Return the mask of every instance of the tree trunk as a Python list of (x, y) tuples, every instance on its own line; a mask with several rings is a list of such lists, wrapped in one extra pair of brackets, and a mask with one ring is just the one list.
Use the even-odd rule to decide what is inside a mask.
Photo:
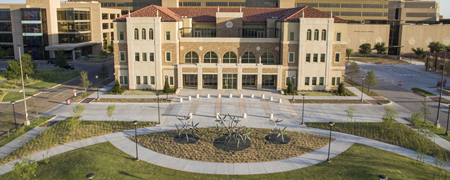
[(8, 128), (7, 133), (8, 139), (9, 137), (9, 132), (10, 130)]

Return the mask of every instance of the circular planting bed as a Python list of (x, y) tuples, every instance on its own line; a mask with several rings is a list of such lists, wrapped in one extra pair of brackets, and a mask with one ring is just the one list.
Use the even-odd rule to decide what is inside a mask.
[[(138, 144), (157, 152), (175, 157), (192, 160), (208, 162), (237, 163), (259, 162), (279, 160), (294, 157), (314, 151), (328, 144), (328, 137), (291, 131), (285, 131), (289, 134), (284, 136), (285, 143), (281, 141), (281, 136), (277, 138), (272, 129), (267, 129), (249, 128), (249, 131), (253, 131), (249, 136), (252, 140), (241, 141), (239, 147), (233, 146), (236, 145), (232, 139), (229, 144), (224, 143), (224, 137), (217, 138), (217, 130), (214, 128), (199, 128), (197, 132), (189, 136), (189, 139), (196, 140), (196, 142), (182, 143), (181, 140), (186, 140), (186, 136), (182, 133), (182, 138), (177, 137), (178, 135), (177, 131), (170, 131), (155, 133), (140, 135), (138, 137)], [(135, 137), (128, 137), (134, 141)]]

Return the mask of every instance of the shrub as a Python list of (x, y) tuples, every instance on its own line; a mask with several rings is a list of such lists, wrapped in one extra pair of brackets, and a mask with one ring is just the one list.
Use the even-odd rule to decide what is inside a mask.
[(112, 87), (112, 91), (109, 92), (112, 94), (117, 94), (115, 95), (119, 94), (119, 95), (124, 93), (126, 89), (125, 88), (121, 88), (121, 87), (118, 81), (115, 81), (115, 84), (113, 88)]
[(163, 91), (163, 93), (170, 93), (171, 91), (169, 84), (167, 79), (166, 79)]
[(345, 90), (344, 83), (340, 83), (338, 87), (337, 91), (335, 91), (337, 95), (342, 96), (344, 95), (346, 91)]

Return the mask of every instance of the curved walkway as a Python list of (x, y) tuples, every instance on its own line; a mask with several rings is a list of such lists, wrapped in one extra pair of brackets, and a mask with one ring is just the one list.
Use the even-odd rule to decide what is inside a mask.
[[(158, 153), (141, 146), (139, 146), (139, 158), (144, 161), (160, 166), (177, 170), (196, 173), (213, 174), (240, 175), (261, 174), (282, 172), (294, 170), (303, 168), (323, 162), (327, 159), (328, 145), (310, 153), (295, 157), (277, 161), (250, 163), (222, 163), (202, 162), (177, 158)], [(29, 157), (34, 160), (39, 161), (44, 159), (49, 151), (50, 156), (61, 154), (72, 150), (92, 145), (109, 141), (120, 150), (132, 156), (136, 155), (135, 143), (127, 138), (134, 135), (134, 130), (129, 130), (121, 132), (105, 135), (78, 141), (59, 146), (30, 155)], [(337, 132), (332, 132), (332, 137), (336, 138), (331, 144), (331, 150), (330, 157), (334, 157), (345, 151), (355, 143), (359, 143), (365, 145), (377, 148), (405, 156), (416, 160), (416, 152), (408, 149), (371, 139), (356, 136)], [(293, 126), (288, 126), (289, 130), (326, 136), (329, 136), (329, 131), (325, 130), (305, 127)], [(176, 129), (171, 126), (157, 126), (153, 127), (142, 128), (138, 129), (138, 134), (143, 134), (161, 132)], [(0, 174), (4, 174), (12, 171), (12, 163), (25, 159), (23, 158), (0, 166)], [(434, 165), (434, 157), (426, 156), (425, 163)], [(450, 172), (450, 166), (445, 169)]]

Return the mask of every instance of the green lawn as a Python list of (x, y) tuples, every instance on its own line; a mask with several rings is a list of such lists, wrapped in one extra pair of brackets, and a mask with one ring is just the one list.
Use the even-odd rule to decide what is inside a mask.
[[(3, 98), (2, 102), (6, 102), (15, 101), (23, 99), (23, 93), (19, 92), (8, 92)], [(28, 97), (36, 94), (39, 92), (25, 92), (26, 97)]]
[(126, 91), (124, 95), (155, 95), (159, 92), (157, 91), (139, 91), (135, 90), (137, 91)]
[(311, 92), (299, 92), (300, 95), (304, 95), (303, 94), (306, 96), (335, 96), (330, 92), (325, 92), (313, 91)]
[(355, 87), (358, 89), (361, 91), (362, 91), (366, 94), (370, 96), (378, 96), (380, 95), (375, 92), (371, 90), (369, 91), (366, 87), (362, 89), (361, 87)]
[(60, 84), (77, 77), (81, 75), (79, 71), (68, 70), (62, 69), (55, 69), (53, 70), (38, 70), (35, 74), (31, 75), (33, 78), (42, 80), (43, 81), (32, 84), (26, 85), (25, 88), (30, 89), (43, 89), (55, 86), (56, 85)]
[[(416, 179), (432, 179), (434, 172), (439, 172), (439, 168), (426, 164), (418, 164), (412, 159), (396, 154), (378, 149), (358, 144), (353, 145), (345, 152), (331, 159), (331, 163), (325, 162), (305, 168), (286, 172), (270, 174), (256, 175), (217, 175), (201, 174), (179, 171), (154, 165), (143, 161), (135, 161), (133, 157), (115, 148), (111, 143), (107, 142), (71, 151), (69, 152), (51, 157), (48, 165), (41, 160), (36, 170), (36, 179), (58, 179), (73, 180), (85, 179), (86, 174), (91, 173), (95, 173), (94, 180), (111, 179), (154, 179), (163, 180), (186, 179), (200, 179), (210, 180), (223, 179), (232, 180), (236, 179), (251, 180), (271, 179), (275, 180), (296, 179), (358, 179), (379, 180), (378, 175), (382, 174), (386, 175), (390, 179), (403, 179), (407, 180)], [(0, 176), (3, 179), (18, 179), (11, 171), (7, 174)]]
[(8, 92), (8, 91), (4, 89), (0, 89), (0, 100), (1, 102), (3, 98)]
[(360, 84), (355, 82), (350, 79), (346, 78), (344, 81), (353, 86), (362, 86)]
[(445, 134), (446, 130), (445, 127), (437, 128), (434, 124), (434, 123), (427, 121), (425, 121), (422, 119), (409, 118), (409, 120), (413, 122), (417, 128), (420, 127), (421, 127), (425, 128), (439, 136), (447, 140), (448, 141), (450, 141), (450, 136), (446, 136)]
[[(103, 57), (105, 56), (98, 55), (94, 57), (89, 59), (89, 60), (98, 61), (106, 59)], [(111, 53), (108, 53), (106, 57), (107, 58), (111, 57), (115, 54)]]
[[(46, 117), (41, 117), (30, 121), (30, 125), (26, 126), (22, 126), (18, 128), (23, 128), (23, 132), (19, 132), (15, 133), (15, 129), (10, 132), (9, 139), (6, 133), (2, 136), (0, 136), (0, 147), (4, 146), (5, 145), (18, 137), (24, 134), (32, 129), (45, 122), (52, 118), (54, 116), (44, 116)], [(13, 125), (12, 127), (14, 127)]]
[(412, 88), (412, 92), (413, 91), (420, 94), (425, 96), (429, 96), (433, 97), (438, 96), (434, 94), (422, 89), (418, 88)]

